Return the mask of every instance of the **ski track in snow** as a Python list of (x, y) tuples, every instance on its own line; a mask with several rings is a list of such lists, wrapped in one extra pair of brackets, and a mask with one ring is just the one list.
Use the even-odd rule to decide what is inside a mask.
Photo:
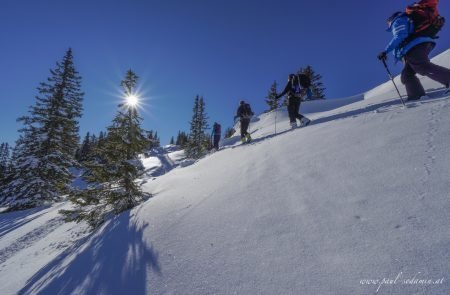
[(426, 142), (425, 159), (423, 167), (424, 167), (424, 175), (421, 180), (421, 184), (419, 192), (419, 199), (425, 199), (427, 195), (426, 189), (427, 189), (430, 177), (432, 176), (433, 168), (436, 162), (435, 149), (435, 145), (434, 140), (438, 131), (440, 120), (441, 113), (444, 105), (448, 105), (448, 100), (435, 102), (431, 108), (428, 115), (427, 125)]

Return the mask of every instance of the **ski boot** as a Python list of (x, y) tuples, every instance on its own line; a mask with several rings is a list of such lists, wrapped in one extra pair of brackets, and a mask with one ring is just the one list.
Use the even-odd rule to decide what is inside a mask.
[(305, 117), (304, 117), (300, 120), (301, 122), (301, 127), (305, 127), (309, 125), (311, 121), (311, 120)]

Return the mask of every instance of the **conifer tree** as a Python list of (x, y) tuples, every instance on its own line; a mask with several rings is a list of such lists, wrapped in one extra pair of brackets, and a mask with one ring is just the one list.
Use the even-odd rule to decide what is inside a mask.
[(96, 135), (94, 134), (93, 133), (90, 139), (90, 143), (91, 147), (96, 146), (98, 143), (98, 139)]
[(147, 131), (147, 137), (149, 141), (149, 146), (148, 148), (150, 149), (161, 146), (160, 145), (160, 138), (159, 140), (157, 131), (149, 130), (151, 131)]
[(10, 148), (8, 143), (2, 143), (0, 146), (0, 180), (4, 178), (6, 175), (8, 171), (10, 164)]
[(315, 72), (310, 65), (309, 65), (304, 68), (300, 69), (297, 74), (301, 73), (306, 75), (310, 78), (311, 82), (311, 88), (313, 95), (312, 94), (312, 99), (325, 99), (325, 92), (326, 88), (324, 86), (322, 81), (322, 77), (320, 74), (316, 74)]
[(278, 108), (277, 89), (277, 83), (275, 80), (271, 86), (270, 90), (269, 90), (265, 101), (266, 103), (269, 107), (269, 111), (271, 111)]
[(102, 162), (102, 158), (101, 154), (102, 148), (103, 147), (106, 140), (106, 132), (101, 131), (98, 137), (94, 134), (91, 136), (89, 136), (89, 131), (84, 140), (85, 141), (87, 145), (87, 147), (85, 151), (86, 154), (84, 155), (83, 162), (90, 161)]
[(175, 144), (183, 148), (185, 147), (188, 141), (188, 135), (183, 131), (184, 132), (179, 131), (177, 137)]
[(155, 146), (158, 147), (160, 146), (160, 138), (158, 137), (158, 133), (159, 132), (155, 131), (154, 142), (155, 142)]
[[(142, 118), (138, 115), (138, 108), (133, 105), (124, 103), (119, 106), (119, 110), (108, 129), (107, 135), (101, 148), (97, 147), (96, 152), (100, 154), (102, 161), (90, 161), (86, 165), (90, 172), (84, 177), (88, 184), (88, 189), (73, 193), (70, 198), (76, 206), (75, 210), (61, 211), (65, 216), (67, 220), (86, 220), (92, 227), (96, 227), (105, 221), (110, 214), (116, 214), (132, 208), (150, 195), (143, 192), (136, 181), (142, 166), (138, 158), (138, 154), (143, 152), (148, 146), (149, 142), (144, 131), (141, 127)], [(121, 83), (125, 96), (134, 95), (138, 78), (134, 72), (129, 70)]]
[(93, 147), (92, 143), (91, 142), (91, 137), (89, 132), (87, 132), (86, 136), (85, 136), (80, 149), (79, 161), (85, 161), (88, 159)]
[(0, 146), (0, 203), (4, 200), (4, 196), (2, 193), (3, 189), (6, 185), (8, 182), (7, 177), (10, 172), (11, 163), (10, 154), (10, 148), (8, 143), (2, 143)]
[(174, 137), (172, 136), (170, 140), (170, 144), (169, 142), (170, 145), (174, 145), (175, 141), (174, 142)]
[(176, 145), (180, 145), (180, 141), (181, 131), (178, 131), (176, 139), (174, 144)]
[(150, 141), (152, 141), (154, 139), (153, 130), (151, 130), (147, 132), (147, 136)]
[(189, 140), (186, 147), (186, 156), (194, 159), (198, 159), (203, 156), (206, 152), (208, 148), (209, 144), (209, 138), (205, 131), (208, 129), (207, 117), (205, 107), (205, 103), (203, 97), (196, 96), (194, 103), (193, 114), (192, 121), (190, 122), (191, 126), (190, 129)]
[(70, 48), (61, 62), (57, 62), (55, 69), (50, 70), (51, 74), (47, 81), (40, 84), (35, 105), (30, 108), (28, 115), (17, 119), (25, 126), (19, 130), (21, 135), (16, 144), (14, 155), (14, 166), (9, 176), (10, 180), (4, 191), (7, 196), (6, 204), (12, 210), (20, 209), (38, 206), (46, 202), (59, 200), (60, 196), (68, 192), (73, 177), (68, 168), (76, 166), (75, 154), (79, 141), (78, 128), (78, 120), (81, 116), (83, 94), (81, 90), (81, 78), (74, 67), (72, 51)]
[(102, 131), (101, 131), (98, 138), (98, 144), (100, 144), (105, 140), (106, 134)]

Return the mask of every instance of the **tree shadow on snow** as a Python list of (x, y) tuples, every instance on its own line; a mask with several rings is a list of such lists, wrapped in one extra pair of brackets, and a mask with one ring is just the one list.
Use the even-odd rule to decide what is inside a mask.
[(38, 218), (47, 212), (40, 212), (49, 208), (51, 206), (47, 205), (48, 206), (43, 206), (31, 209), (20, 211), (0, 213), (0, 236), (1, 237), (18, 228)]
[(111, 221), (100, 231), (78, 241), (36, 273), (17, 294), (39, 293), (47, 294), (147, 294), (152, 292), (147, 289), (147, 277), (152, 273), (161, 276), (161, 269), (158, 259), (158, 253), (144, 241), (143, 233), (148, 224), (138, 228), (131, 220), (129, 211)]

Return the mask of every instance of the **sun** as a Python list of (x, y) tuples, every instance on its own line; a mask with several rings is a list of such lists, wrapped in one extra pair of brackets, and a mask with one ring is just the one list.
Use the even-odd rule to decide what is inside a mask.
[(137, 107), (139, 103), (139, 98), (135, 95), (131, 94), (131, 95), (126, 96), (126, 102), (128, 106), (133, 107)]

